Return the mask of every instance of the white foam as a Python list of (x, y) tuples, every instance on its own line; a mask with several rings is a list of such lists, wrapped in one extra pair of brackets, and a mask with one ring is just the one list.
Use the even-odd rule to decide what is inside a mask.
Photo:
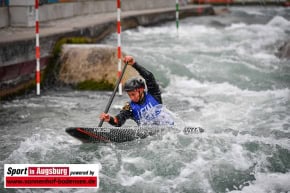
[(243, 29), (248, 25), (244, 23), (239, 22), (241, 23), (234, 23), (230, 25), (230, 26), (225, 28), (225, 30), (232, 30)]
[(141, 157), (124, 157), (123, 159), (123, 163), (128, 163), (133, 165), (138, 168), (141, 168), (146, 169), (148, 166), (148, 161)]
[(285, 192), (285, 193), (290, 191), (290, 185), (289, 181), (290, 177), (290, 173), (289, 172), (284, 174), (282, 173), (259, 173), (255, 174), (255, 176), (256, 180), (250, 183), (250, 185), (245, 187), (241, 190), (238, 190), (230, 191), (230, 193), (254, 193), (252, 192), (259, 193), (279, 192)]
[(170, 84), (165, 90), (169, 93), (175, 93), (184, 96), (215, 96), (219, 95), (228, 96), (234, 96), (239, 98), (246, 97), (257, 97), (258, 100), (261, 97), (268, 97), (273, 98), (271, 97), (282, 99), (288, 101), (290, 94), (290, 90), (287, 88), (284, 89), (270, 90), (255, 91), (251, 90), (243, 90), (227, 82), (220, 83), (210, 82), (200, 82), (194, 79), (189, 79), (185, 77), (172, 76)]
[[(230, 128), (241, 131), (253, 130), (255, 132), (254, 128), (269, 128), (270, 131), (284, 131), (284, 124), (286, 124), (289, 119), (289, 114), (287, 114), (287, 103), (289, 103), (290, 97), (290, 91), (288, 88), (282, 89), (257, 91), (249, 90), (244, 90), (237, 87), (226, 82), (222, 83), (208, 82), (200, 82), (196, 80), (183, 77), (179, 77), (175, 76), (166, 90), (173, 97), (181, 98), (189, 103), (187, 111), (183, 110), (176, 113), (185, 120), (186, 120), (187, 124), (195, 125), (199, 125), (204, 128)], [(273, 116), (273, 112), (279, 112), (280, 116)], [(196, 112), (195, 107), (198, 107), (199, 111)], [(275, 100), (275, 104), (271, 103)]]
[(280, 16), (276, 16), (266, 24), (272, 27), (278, 27), (284, 29), (289, 29), (290, 27), (290, 21), (289, 21), (286, 19)]
[(5, 161), (9, 163), (14, 163), (25, 164), (34, 162), (33, 158), (38, 160), (38, 162), (47, 162), (49, 158), (49, 155), (56, 149), (63, 152), (70, 149), (72, 144), (77, 145), (79, 145), (81, 142), (75, 139), (68, 137), (65, 139), (63, 139), (67, 136), (61, 135), (60, 135), (49, 129), (41, 128), (43, 129), (36, 128), (37, 132), (30, 137), (21, 142), (18, 148), (13, 151)]

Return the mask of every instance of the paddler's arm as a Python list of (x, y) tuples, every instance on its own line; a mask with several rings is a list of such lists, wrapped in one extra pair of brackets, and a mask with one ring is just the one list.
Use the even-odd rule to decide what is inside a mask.
[(102, 119), (106, 122), (107, 122), (111, 125), (116, 127), (120, 127), (125, 123), (127, 119), (132, 118), (132, 111), (131, 111), (129, 103), (127, 103), (120, 112), (119, 114), (114, 117), (109, 115), (110, 114), (103, 113), (100, 115), (100, 119)]
[[(131, 66), (145, 79), (148, 91), (161, 105), (162, 103), (161, 92), (159, 86), (156, 81), (154, 76), (153, 73), (152, 73), (142, 66), (137, 63), (132, 56), (125, 56), (127, 57), (131, 57), (131, 61), (129, 62), (132, 62)], [(123, 60), (126, 61), (126, 58)]]

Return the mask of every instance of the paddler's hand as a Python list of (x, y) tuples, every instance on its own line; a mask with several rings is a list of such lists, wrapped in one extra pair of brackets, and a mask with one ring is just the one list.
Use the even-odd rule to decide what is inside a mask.
[(131, 66), (135, 64), (135, 61), (133, 57), (131, 56), (126, 56), (123, 58), (123, 62), (126, 63), (128, 63), (128, 65), (132, 65)]
[(104, 122), (109, 122), (110, 118), (110, 115), (105, 113), (103, 113), (100, 115), (100, 119), (106, 121)]

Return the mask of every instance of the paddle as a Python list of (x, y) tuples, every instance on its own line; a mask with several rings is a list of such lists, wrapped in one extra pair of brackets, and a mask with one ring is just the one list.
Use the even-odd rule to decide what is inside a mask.
[[(122, 70), (122, 72), (119, 78), (116, 83), (116, 85), (112, 94), (106, 107), (104, 113), (108, 113), (109, 110), (113, 100), (117, 91), (118, 87), (125, 72), (126, 68), (128, 64), (128, 62), (126, 62)], [(99, 124), (98, 127), (102, 127), (102, 125), (104, 121), (104, 119), (102, 119)]]

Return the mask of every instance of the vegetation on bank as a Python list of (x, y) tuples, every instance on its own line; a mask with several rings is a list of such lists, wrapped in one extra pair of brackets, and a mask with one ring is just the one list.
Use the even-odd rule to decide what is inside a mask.
[(101, 90), (105, 91), (112, 90), (114, 89), (114, 85), (110, 83), (106, 80), (97, 81), (93, 80), (87, 80), (82, 82), (81, 82), (77, 84), (76, 84), (75, 88), (79, 90)]

